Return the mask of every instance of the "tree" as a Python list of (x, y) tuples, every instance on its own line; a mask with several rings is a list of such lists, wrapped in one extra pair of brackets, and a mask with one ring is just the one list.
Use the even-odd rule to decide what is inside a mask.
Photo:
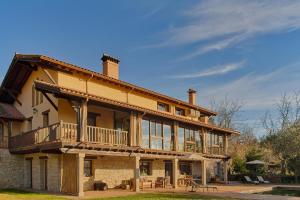
[(281, 172), (284, 176), (287, 172), (287, 167), (288, 161), (296, 158), (300, 153), (300, 141), (299, 137), (300, 131), (299, 127), (300, 107), (300, 92), (296, 92), (291, 96), (286, 95), (288, 94), (283, 94), (280, 100), (276, 105), (277, 117), (275, 117), (268, 113), (266, 113), (262, 121), (263, 125), (267, 132), (266, 136), (262, 140), (261, 144), (268, 148), (272, 149), (273, 152), (281, 162)]
[(218, 114), (217, 116), (212, 119), (212, 122), (219, 126), (220, 126), (224, 128), (234, 128), (234, 123), (233, 121), (236, 116), (241, 109), (243, 104), (239, 101), (230, 99), (226, 96), (225, 97), (222, 101), (217, 102), (213, 99), (211, 102), (211, 106), (213, 110), (215, 110)]

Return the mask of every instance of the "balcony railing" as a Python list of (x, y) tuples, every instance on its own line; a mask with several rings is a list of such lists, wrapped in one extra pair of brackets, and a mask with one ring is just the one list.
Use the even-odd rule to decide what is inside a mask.
[(8, 137), (6, 136), (2, 136), (4, 137), (0, 137), (0, 149), (4, 149), (3, 148), (5, 149), (8, 148)]
[[(11, 146), (14, 148), (22, 147), (26, 147), (53, 142), (76, 143), (77, 139), (77, 135), (78, 125), (73, 123), (59, 122), (61, 123), (56, 123), (49, 126), (40, 128), (15, 136), (11, 137)], [(85, 142), (95, 143), (97, 144), (106, 145), (127, 146), (128, 140), (128, 131), (121, 131), (117, 130), (98, 127), (91, 126), (87, 126), (87, 129), (85, 137)]]
[(110, 129), (99, 127), (91, 126), (87, 126), (87, 132), (86, 141), (89, 142), (101, 144), (106, 145), (111, 145), (109, 144), (118, 145), (127, 145), (128, 133), (129, 132), (125, 131)]
[(208, 146), (207, 148), (207, 152), (208, 154), (223, 155), (225, 154), (224, 148), (219, 146)]

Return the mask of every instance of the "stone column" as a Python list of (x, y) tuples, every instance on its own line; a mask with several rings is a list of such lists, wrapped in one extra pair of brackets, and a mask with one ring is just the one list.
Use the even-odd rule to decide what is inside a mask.
[(206, 181), (206, 163), (207, 161), (206, 160), (202, 160), (201, 164), (201, 168), (202, 180), (202, 185), (206, 185), (207, 184)]
[(223, 168), (224, 166), (223, 170), (224, 176), (224, 181), (226, 185), (228, 182), (228, 162), (229, 161), (225, 160), (223, 162)]
[(135, 188), (133, 189), (137, 192), (141, 191), (140, 190), (140, 168), (139, 170), (140, 166), (140, 158), (141, 157), (137, 156), (133, 159), (135, 160), (134, 175), (134, 183), (135, 181), (134, 186)]
[(83, 185), (84, 173), (84, 160), (85, 154), (83, 153), (78, 153), (77, 156), (77, 189), (78, 195), (79, 197), (83, 197), (84, 195)]
[(177, 184), (178, 178), (178, 159), (176, 158), (172, 160), (173, 168), (173, 187), (175, 190), (178, 186), (178, 182)]
[(84, 142), (85, 141), (85, 137), (87, 134), (87, 102), (88, 101), (84, 100), (81, 105), (81, 109), (80, 122), (80, 142)]

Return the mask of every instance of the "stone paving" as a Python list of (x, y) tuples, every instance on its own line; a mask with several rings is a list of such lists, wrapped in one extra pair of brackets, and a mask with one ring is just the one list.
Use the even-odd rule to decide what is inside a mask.
[[(204, 191), (201, 189), (198, 191), (194, 192), (194, 194), (210, 195), (214, 196), (227, 197), (242, 199), (255, 200), (300, 200), (300, 197), (278, 196), (274, 195), (270, 195), (252, 194), (258, 192), (268, 191), (277, 186), (287, 187), (289, 185), (268, 185), (270, 184), (261, 185), (236, 184), (234, 184), (236, 185), (216, 185), (219, 191)], [(85, 199), (92, 198), (98, 198), (124, 196), (133, 195), (137, 193), (127, 190), (116, 190), (112, 189), (107, 191), (89, 191), (84, 194), (86, 195)], [(174, 193), (191, 194), (190, 189), (183, 187), (178, 189), (168, 188), (164, 188), (150, 189), (152, 188), (142, 190), (141, 193)], [(300, 185), (292, 185), (292, 187), (300, 187)]]

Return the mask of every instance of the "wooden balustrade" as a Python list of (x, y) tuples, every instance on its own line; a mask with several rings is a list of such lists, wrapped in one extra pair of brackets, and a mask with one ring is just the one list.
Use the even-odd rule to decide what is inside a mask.
[(87, 142), (91, 142), (106, 145), (112, 145), (123, 146), (127, 146), (128, 140), (128, 132), (126, 131), (117, 130), (104, 128), (100, 127), (91, 126), (87, 126), (87, 133), (86, 138), (85, 136)]
[(61, 141), (66, 142), (76, 142), (77, 133), (78, 127), (78, 125), (73, 123), (69, 123), (63, 122), (61, 120), (60, 125), (60, 129), (58, 137)]
[(209, 147), (208, 145), (207, 149), (207, 153), (209, 154), (222, 155), (226, 154), (225, 153), (224, 148), (223, 147), (215, 146), (211, 146)]

